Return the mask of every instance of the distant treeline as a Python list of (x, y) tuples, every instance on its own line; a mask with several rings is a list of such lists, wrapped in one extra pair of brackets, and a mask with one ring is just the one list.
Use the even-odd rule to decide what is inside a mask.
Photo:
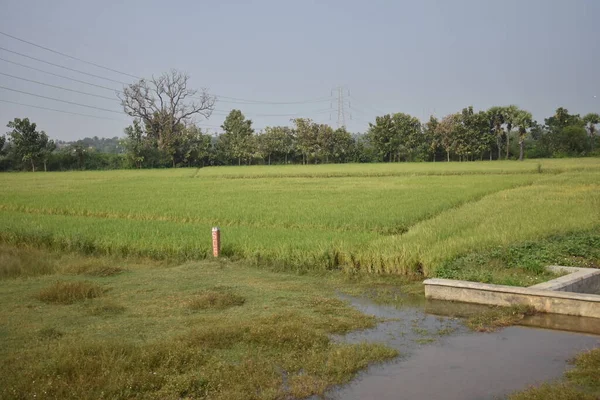
[(533, 120), (530, 113), (515, 106), (506, 106), (475, 112), (471, 106), (439, 120), (433, 117), (423, 124), (415, 117), (402, 113), (384, 115), (376, 118), (366, 133), (350, 133), (344, 128), (337, 129), (302, 118), (293, 119), (290, 126), (272, 126), (257, 132), (252, 128), (252, 122), (238, 110), (232, 110), (221, 127), (222, 133), (212, 135), (193, 124), (178, 124), (167, 129), (137, 120), (125, 130), (125, 138), (87, 138), (73, 142), (54, 142), (26, 118), (11, 120), (7, 137), (0, 136), (0, 171), (23, 170), (81, 170), (139, 168), (196, 167), (214, 165), (357, 163), (419, 161), (461, 161), (561, 157), (574, 157), (600, 155), (600, 138), (597, 133), (600, 117), (597, 113), (580, 116), (560, 107), (541, 124)]

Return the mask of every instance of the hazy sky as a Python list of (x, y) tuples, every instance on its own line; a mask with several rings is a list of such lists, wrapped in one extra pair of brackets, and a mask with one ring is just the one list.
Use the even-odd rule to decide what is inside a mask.
[[(469, 105), (481, 110), (493, 105), (516, 104), (531, 111), (541, 121), (561, 105), (576, 113), (600, 112), (600, 0), (517, 0), (311, 1), (260, 0), (245, 1), (53, 0), (0, 0), (0, 31), (93, 62), (144, 78), (174, 68), (190, 73), (193, 87), (205, 87), (217, 95), (269, 102), (301, 101), (330, 97), (333, 88), (342, 85), (348, 89), (347, 127), (354, 132), (364, 131), (377, 114), (403, 111), (423, 119), (432, 113), (440, 117)], [(4, 125), (15, 117), (29, 117), (52, 137), (65, 140), (97, 135), (103, 137), (120, 136), (129, 120), (127, 116), (44, 99), (0, 88), (0, 99), (114, 119), (106, 120), (65, 114), (0, 102), (0, 125)], [(288, 123), (291, 116), (264, 116), (260, 114), (296, 114), (336, 126), (336, 100), (301, 104), (261, 104), (243, 105), (218, 102), (219, 114), (239, 107), (258, 127)], [(0, 75), (0, 86), (121, 112), (118, 101), (67, 92)], [(0, 47), (119, 81), (130, 82), (134, 79), (90, 66), (0, 35)], [(114, 93), (0, 61), (0, 72), (114, 98)], [(1, 58), (119, 90), (122, 85), (65, 70), (0, 50)], [(225, 117), (217, 115), (199, 124), (218, 127)]]

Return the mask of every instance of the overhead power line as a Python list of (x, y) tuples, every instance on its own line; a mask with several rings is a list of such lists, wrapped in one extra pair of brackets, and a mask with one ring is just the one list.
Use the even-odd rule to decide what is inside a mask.
[(0, 89), (3, 89), (32, 96), (60, 102), (73, 105), (104, 111), (114, 113), (123, 114), (123, 112), (92, 106), (65, 100), (40, 95), (23, 91), (2, 86), (0, 86)]
[(324, 97), (320, 98), (297, 101), (269, 101), (251, 100), (232, 97), (216, 95), (217, 99), (229, 99), (234, 101), (222, 101), (228, 103), (233, 103), (242, 102), (238, 104), (266, 104), (277, 105), (282, 104), (280, 105), (291, 104), (303, 104), (316, 103), (327, 102), (331, 100), (331, 96)]
[(105, 77), (99, 75), (93, 74), (76, 69), (67, 67), (59, 64), (54, 63), (38, 58), (34, 57), (21, 53), (1, 47), (0, 46), (0, 50), (1, 50), (15, 54), (30, 59), (50, 65), (67, 70), (78, 73), (112, 82), (117, 83), (124, 85), (129, 85), (129, 83), (124, 82)]
[(120, 93), (120, 91), (112, 88), (80, 80), (51, 72), (33, 67), (6, 59), (0, 57), (0, 61), (2, 61), (33, 70), (40, 72), (57, 77), (69, 80), (80, 83), (114, 92)]
[[(230, 97), (226, 96), (214, 95), (220, 101), (224, 103), (253, 105), (268, 104), (274, 105), (279, 104), (283, 105), (288, 104), (303, 104), (318, 103), (330, 101), (331, 97), (325, 97), (300, 101), (280, 102), (274, 102), (245, 99)], [(0, 57), (0, 60), (8, 63), (40, 72), (50, 75), (80, 83), (111, 91), (113, 92), (122, 93), (122, 91), (112, 88), (62, 75), (30, 66)], [(28, 58), (72, 71), (122, 84), (127, 85), (126, 83), (99, 76), (63, 66), (16, 52), (0, 47), (0, 50), (3, 50), (17, 54)], [(223, 99), (232, 99), (230, 100), (221, 100)], [(196, 99), (199, 97), (191, 97)]]
[[(327, 102), (331, 100), (331, 96), (295, 101), (268, 101), (248, 99), (211, 94), (224, 103), (252, 105), (262, 105), (309, 104)], [(135, 75), (102, 65), (73, 56), (9, 34), (1, 31), (0, 34), (13, 39), (71, 59), (113, 72), (137, 79), (142, 79)], [(73, 68), (68, 67), (39, 58), (34, 57), (12, 50), (0, 46), (0, 49), (10, 53), (59, 68), (96, 78), (124, 85), (130, 84), (125, 82)], [(118, 93), (122, 93), (121, 91), (104, 86), (58, 74), (12, 61), (0, 58), (2, 61), (37, 71), (54, 76)], [(52, 85), (37, 81), (29, 80), (31, 82), (64, 90), (90, 95), (96, 97), (107, 98), (107, 96), (95, 95), (90, 93), (72, 90)], [(294, 116), (300, 114), (259, 114), (256, 116)], [(28, 79), (12, 76), (13, 78), (26, 80)]]
[(100, 119), (117, 121), (122, 122), (128, 122), (128, 121), (120, 119), (105, 117), (79, 113), (68, 111), (44, 107), (35, 105), (27, 104), (11, 101), (0, 99), (0, 102), (2, 102), (22, 106), (40, 109), (50, 111), (62, 113), (75, 115), (94, 118)]
[(142, 79), (131, 74), (114, 69), (98, 64), (88, 61), (84, 60), (80, 58), (63, 53), (59, 51), (55, 50), (49, 48), (11, 35), (4, 32), (0, 32), (0, 34), (9, 37), (13, 39), (45, 50), (65, 57), (97, 67), (103, 69), (120, 74), (131, 77), (137, 79)]
[(0, 72), (0, 76), (1, 75), (33, 83), (50, 87), (66, 91), (82, 94), (95, 97), (106, 99), (113, 101), (119, 101), (117, 98), (113, 97), (104, 96), (87, 92), (71, 89), (45, 83), (16, 76)]
[[(306, 112), (279, 114), (274, 114), (248, 113), (244, 112), (244, 115), (251, 117), (296, 117), (306, 115), (318, 114), (332, 111), (328, 109), (315, 110), (317, 111)], [(229, 115), (230, 111), (218, 109), (215, 109), (213, 113), (215, 115), (224, 116)]]
[[(219, 94), (212, 94), (225, 103), (242, 104), (269, 104), (273, 105), (296, 104), (303, 104), (324, 102), (329, 101), (331, 97), (323, 97), (311, 99), (295, 101), (269, 101), (248, 99), (217, 95)], [(13, 39), (51, 52), (59, 55), (107, 70), (137, 79), (142, 79), (135, 75), (95, 63), (49, 48), (4, 32), (0, 32), (0, 34)], [(128, 83), (74, 69), (33, 57), (4, 48), (0, 47), (0, 49), (37, 61), (75, 72), (125, 85), (128, 85)], [(33, 69), (33, 67), (24, 66)], [(10, 63), (11, 61), (4, 60)]]

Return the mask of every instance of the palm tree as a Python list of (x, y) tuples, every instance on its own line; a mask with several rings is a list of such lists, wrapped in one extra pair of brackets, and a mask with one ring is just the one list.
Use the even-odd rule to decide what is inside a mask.
[(498, 152), (498, 160), (502, 159), (501, 158), (501, 140), (503, 133), (502, 125), (504, 124), (504, 107), (493, 106), (487, 111), (492, 129), (496, 135), (496, 139)]
[(506, 126), (506, 155), (505, 159), (508, 160), (509, 156), (510, 146), (510, 135), (517, 116), (520, 110), (516, 105), (510, 105), (504, 108), (504, 122)]
[(596, 132), (596, 125), (600, 123), (600, 115), (596, 113), (590, 113), (586, 115), (585, 115), (583, 119), (586, 125), (586, 129), (588, 130), (590, 137), (591, 145), (591, 149), (593, 152), (594, 148)]
[(523, 162), (524, 156), (524, 143), (527, 132), (527, 129), (531, 128), (533, 124), (533, 119), (531, 113), (527, 111), (523, 110), (518, 110), (515, 116), (514, 125), (518, 128), (519, 136), (519, 141), (520, 149), (519, 160)]

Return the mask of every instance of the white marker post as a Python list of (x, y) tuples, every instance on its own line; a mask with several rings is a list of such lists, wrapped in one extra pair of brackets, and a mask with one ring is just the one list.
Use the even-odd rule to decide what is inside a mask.
[(218, 227), (213, 227), (212, 230), (212, 236), (213, 256), (215, 257), (219, 257), (220, 255), (221, 246), (220, 233), (220, 228)]

